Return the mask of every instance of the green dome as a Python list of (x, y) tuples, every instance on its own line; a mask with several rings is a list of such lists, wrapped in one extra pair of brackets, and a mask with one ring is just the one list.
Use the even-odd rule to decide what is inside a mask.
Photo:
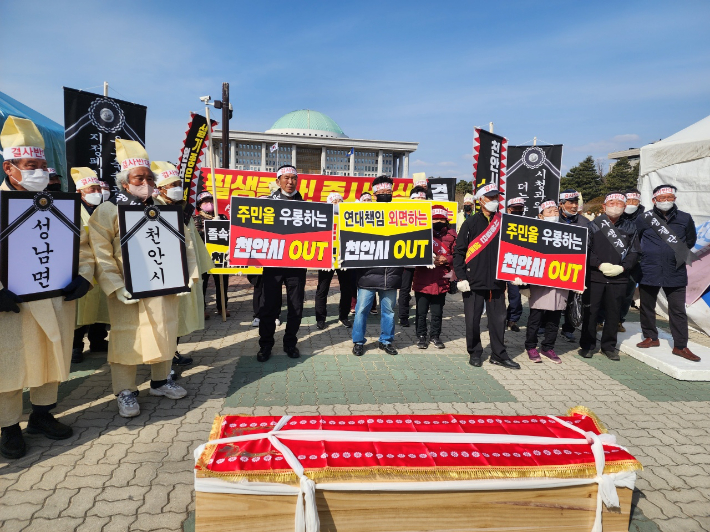
[(315, 111), (307, 109), (291, 112), (279, 118), (266, 133), (276, 133), (306, 136), (321, 136), (346, 138), (347, 137), (337, 123), (325, 114)]

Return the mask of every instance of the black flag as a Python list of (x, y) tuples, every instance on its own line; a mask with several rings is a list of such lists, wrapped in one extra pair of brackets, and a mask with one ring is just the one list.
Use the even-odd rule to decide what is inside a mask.
[(545, 146), (509, 146), (507, 171), (502, 184), (505, 190), (506, 201), (519, 197), (525, 198), (525, 206), (524, 215), (535, 217), (539, 214), (538, 207), (545, 197), (558, 201), (560, 184), (560, 170), (563, 145), (547, 145)]
[(64, 87), (64, 113), (67, 169), (74, 167), (88, 167), (94, 169), (101, 180), (107, 182), (112, 190), (116, 193), (115, 176), (121, 166), (115, 161), (115, 139), (119, 138), (138, 141), (145, 146), (145, 128), (147, 107), (145, 106), (95, 94)]

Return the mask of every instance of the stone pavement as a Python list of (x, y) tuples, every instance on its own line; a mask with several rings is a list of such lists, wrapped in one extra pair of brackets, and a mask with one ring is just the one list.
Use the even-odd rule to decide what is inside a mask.
[[(179, 351), (194, 357), (194, 365), (183, 372), (179, 382), (189, 391), (186, 399), (176, 401), (148, 396), (148, 369), (139, 371), (141, 416), (128, 420), (119, 417), (110, 386), (110, 374), (104, 355), (92, 355), (73, 369), (72, 379), (60, 386), (59, 418), (73, 426), (73, 438), (56, 442), (37, 436), (25, 436), (31, 450), (25, 458), (11, 462), (0, 459), (0, 531), (40, 530), (65, 531), (180, 531), (194, 528), (193, 461), (192, 450), (206, 439), (216, 414), (394, 414), (398, 413), (563, 414), (570, 407), (582, 404), (592, 409), (644, 465), (636, 486), (631, 530), (672, 532), (710, 530), (710, 383), (679, 382), (621, 353), (621, 362), (610, 361), (598, 354), (589, 361), (576, 356), (576, 346), (559, 339), (556, 347), (564, 364), (531, 364), (523, 354), (523, 331), (505, 334), (508, 351), (523, 365), (521, 371), (510, 371), (485, 362), (482, 369), (467, 365), (461, 295), (447, 296), (442, 338), (447, 349), (415, 349), (414, 329), (397, 327), (396, 345), (401, 355), (391, 358), (375, 348), (378, 317), (370, 317), (368, 349), (362, 359), (350, 355), (350, 332), (337, 323), (336, 289), (330, 292), (328, 329), (316, 330), (313, 315), (315, 276), (310, 275), (306, 292), (307, 303), (299, 343), (303, 356), (295, 361), (278, 352), (264, 365), (255, 361), (257, 331), (251, 327), (251, 292), (245, 278), (232, 276), (230, 290), (231, 318), (225, 323), (213, 316), (205, 329), (182, 340)], [(694, 334), (694, 340), (710, 345), (706, 336)]]

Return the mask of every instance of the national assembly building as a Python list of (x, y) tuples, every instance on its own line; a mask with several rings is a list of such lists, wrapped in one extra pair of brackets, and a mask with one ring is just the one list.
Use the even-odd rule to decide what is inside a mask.
[[(268, 172), (275, 172), (278, 166), (289, 163), (296, 167), (299, 173), (311, 174), (374, 177), (385, 174), (394, 177), (409, 177), (409, 155), (417, 149), (419, 143), (413, 142), (370, 140), (349, 138), (334, 120), (322, 113), (311, 110), (297, 110), (282, 116), (265, 132), (229, 130), (230, 148), (229, 167), (233, 169)], [(221, 132), (215, 131), (212, 136), (215, 159), (221, 168)], [(278, 142), (278, 150), (272, 153), (270, 148)]]

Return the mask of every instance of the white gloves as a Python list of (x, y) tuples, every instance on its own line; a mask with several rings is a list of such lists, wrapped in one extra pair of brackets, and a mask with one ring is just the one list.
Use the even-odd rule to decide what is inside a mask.
[(516, 277), (511, 283), (516, 286), (520, 286), (524, 284), (521, 278), (520, 277)]
[(609, 277), (613, 277), (617, 276), (622, 273), (624, 270), (623, 266), (619, 265), (614, 265), (610, 263), (604, 263), (600, 264), (599, 269), (605, 276)]
[(426, 268), (428, 269), (432, 269), (436, 268), (436, 265), (432, 264), (433, 265), (427, 265)]
[(132, 299), (132, 295), (123, 287), (115, 292), (116, 296), (118, 300), (125, 304), (134, 304), (138, 302), (138, 299)]
[(463, 281), (458, 281), (457, 286), (458, 290), (462, 292), (467, 292), (471, 291), (471, 289), (468, 281), (466, 280), (461, 280)]

